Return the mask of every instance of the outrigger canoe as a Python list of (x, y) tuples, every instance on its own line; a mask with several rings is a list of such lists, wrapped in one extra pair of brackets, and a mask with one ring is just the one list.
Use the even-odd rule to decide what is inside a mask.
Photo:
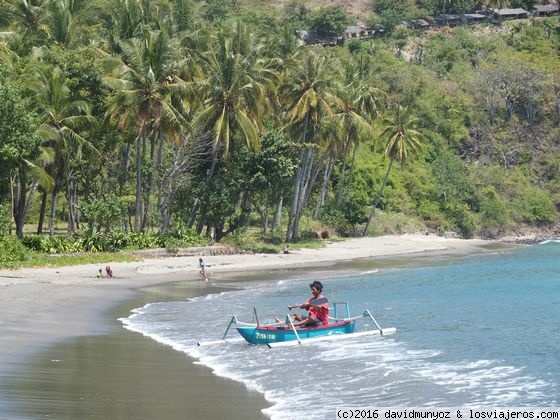
[[(265, 325), (259, 324), (255, 309), (254, 311), (256, 323), (250, 323), (240, 322), (236, 316), (232, 317), (221, 340), (198, 342), (199, 346), (224, 343), (232, 340), (225, 340), (232, 324), (244, 340), (251, 344), (265, 344), (270, 347), (287, 346), (330, 340), (369, 335), (387, 335), (396, 332), (396, 328), (382, 328), (368, 309), (361, 316), (349, 317), (349, 304), (345, 302), (334, 302), (334, 317), (329, 324), (313, 327), (295, 327), (289, 315), (286, 316), (286, 323), (278, 323)], [(375, 324), (377, 328), (356, 330), (356, 320), (370, 318)], [(347, 318), (337, 318), (337, 305), (345, 305)]]

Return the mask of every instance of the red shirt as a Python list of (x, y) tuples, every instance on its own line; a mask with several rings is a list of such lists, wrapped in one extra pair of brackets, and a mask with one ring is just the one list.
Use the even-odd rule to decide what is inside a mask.
[(309, 316), (314, 317), (321, 321), (324, 325), (328, 325), (328, 310), (329, 312), (328, 303), (328, 299), (321, 294), (317, 295), (317, 296), (310, 299), (305, 303), (313, 305), (319, 305), (319, 308), (311, 307), (308, 310)]

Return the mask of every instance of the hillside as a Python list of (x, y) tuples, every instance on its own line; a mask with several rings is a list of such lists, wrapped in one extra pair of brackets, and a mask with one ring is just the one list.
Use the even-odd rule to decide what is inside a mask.
[[(325, 6), (334, 5), (341, 5), (349, 14), (358, 18), (362, 18), (369, 13), (369, 6), (370, 0), (307, 0), (305, 3), (308, 8), (312, 9)], [(245, 5), (260, 7), (266, 6), (275, 7), (281, 10), (289, 0), (262, 0), (255, 4), (255, 1), (249, 0), (243, 0), (240, 4)]]

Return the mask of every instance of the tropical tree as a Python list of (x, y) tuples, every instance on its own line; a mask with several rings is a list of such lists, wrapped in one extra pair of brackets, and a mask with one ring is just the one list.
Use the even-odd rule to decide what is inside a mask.
[[(360, 143), (367, 135), (372, 133), (371, 123), (379, 116), (379, 111), (384, 101), (384, 93), (376, 87), (371, 77), (371, 69), (368, 55), (360, 54), (352, 64), (348, 66), (344, 84), (341, 88), (339, 95), (343, 102), (342, 112), (338, 114), (341, 126), (346, 136), (340, 180), (337, 191), (335, 200), (338, 205), (350, 189), (356, 153)], [(353, 149), (348, 181), (346, 181), (346, 163), (351, 145)]]
[[(144, 30), (141, 38), (135, 38), (119, 42), (121, 51), (119, 60), (109, 60), (114, 67), (112, 75), (105, 78), (105, 84), (113, 90), (108, 102), (107, 115), (117, 122), (118, 128), (123, 130), (135, 127), (139, 130), (136, 139), (136, 192), (134, 229), (142, 232), (146, 227), (148, 220), (150, 194), (153, 187), (153, 173), (150, 174), (145, 186), (143, 180), (143, 162), (152, 164), (157, 154), (156, 168), (162, 155), (164, 139), (169, 138), (179, 141), (182, 128), (186, 122), (181, 112), (186, 90), (185, 83), (179, 76), (181, 63), (179, 49), (165, 32)], [(145, 156), (149, 150), (149, 157)], [(148, 148), (148, 138), (150, 143)]]
[(80, 173), (79, 167), (84, 155), (98, 157), (98, 151), (88, 139), (86, 130), (96, 125), (96, 119), (91, 115), (90, 104), (83, 100), (72, 100), (72, 93), (66, 83), (65, 76), (59, 68), (43, 70), (37, 69), (36, 79), (29, 82), (27, 86), (31, 94), (31, 100), (39, 117), (40, 125), (36, 133), (43, 139), (45, 145), (53, 149), (55, 154), (55, 159), (53, 164), (46, 168), (56, 183), (52, 193), (51, 214), (49, 225), (50, 233), (54, 233), (54, 219), (58, 194), (61, 190), (63, 184), (65, 184), (68, 203), (68, 232), (73, 233), (77, 225), (76, 210), (79, 206), (78, 199), (78, 185)]
[[(255, 35), (249, 32), (246, 25), (237, 22), (233, 30), (219, 35), (214, 46), (208, 53), (201, 56), (203, 75), (198, 85), (201, 90), (201, 107), (193, 122), (194, 132), (210, 132), (213, 139), (212, 154), (212, 164), (208, 172), (207, 180), (213, 176), (219, 157), (227, 157), (236, 133), (244, 140), (249, 149), (258, 150), (260, 146), (259, 133), (262, 126), (261, 121), (270, 106), (270, 97), (277, 79), (277, 74), (262, 57), (263, 44)], [(196, 230), (201, 231), (205, 223), (204, 216), (204, 208)], [(194, 208), (198, 208), (199, 201), (195, 201)]]
[(137, 37), (141, 37), (147, 22), (145, 10), (142, 0), (97, 0), (92, 7), (93, 10), (100, 22), (100, 34), (106, 43), (105, 48), (110, 52), (118, 54), (122, 51), (120, 42)]
[(293, 197), (289, 213), (286, 241), (294, 241), (298, 239), (299, 233), (299, 222), (317, 176), (318, 171), (326, 156), (317, 158), (316, 153), (319, 148), (319, 134), (325, 116), (333, 116), (333, 106), (338, 101), (332, 90), (333, 80), (333, 75), (328, 72), (327, 57), (312, 51), (302, 51), (286, 75), (281, 90), (280, 95), (286, 103), (288, 124), (287, 129), (295, 133), (299, 138), (300, 151), (299, 156), (299, 165), (295, 176)]
[(16, 89), (11, 86), (0, 81), (0, 206), (5, 199), (5, 195), (9, 194), (11, 199), (11, 213), (16, 226), (16, 233), (18, 237), (23, 237), (23, 227), (35, 189), (39, 183), (45, 188), (51, 188), (52, 180), (42, 168), (41, 158), (48, 159), (48, 149), (41, 148), (41, 139), (35, 133), (35, 127), (31, 113), (27, 110), (28, 106), (19, 95)]
[(424, 136), (420, 132), (416, 130), (419, 120), (411, 114), (407, 107), (397, 105), (396, 109), (390, 114), (383, 119), (382, 125), (383, 130), (380, 138), (386, 138), (387, 142), (384, 154), (389, 158), (389, 164), (379, 191), (373, 201), (368, 219), (361, 236), (366, 235), (378, 204), (382, 195), (394, 162), (395, 160), (403, 165), (407, 162), (409, 151), (419, 151), (424, 140)]
[(237, 22), (234, 30), (227, 34), (220, 34), (213, 49), (202, 57), (203, 79), (199, 81), (203, 93), (201, 110), (193, 121), (194, 130), (211, 131), (214, 139), (213, 148), (214, 159), (220, 151), (227, 155), (234, 132), (240, 131), (249, 148), (258, 149), (260, 121), (269, 104), (268, 98), (278, 77), (273, 70), (265, 66), (265, 61), (261, 59), (263, 43), (248, 31), (247, 25)]
[(40, 17), (44, 15), (43, 8), (45, 1), (41, 0), (6, 0), (0, 3), (0, 27), (10, 31), (12, 48), (22, 54), (27, 54), (32, 46), (37, 46), (46, 37), (40, 22)]
[(90, 27), (87, 22), (91, 2), (88, 0), (49, 0), (44, 3), (40, 20), (40, 24), (43, 31), (50, 42), (67, 47), (73, 47), (83, 40), (89, 39)]

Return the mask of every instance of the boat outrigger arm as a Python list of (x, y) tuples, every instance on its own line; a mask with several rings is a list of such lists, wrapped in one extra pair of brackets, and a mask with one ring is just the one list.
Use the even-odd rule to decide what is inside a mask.
[[(378, 335), (382, 336), (392, 334), (396, 332), (396, 328), (382, 328), (372, 315), (370, 311), (366, 309), (362, 315), (356, 317), (343, 319), (346, 321), (350, 321), (365, 318), (371, 318), (377, 327), (377, 329), (366, 330), (344, 334), (339, 334), (327, 335), (292, 341), (287, 341), (271, 342), (267, 344), (269, 348), (293, 346), (301, 344), (309, 344), (317, 342), (338, 340), (369, 335)], [(291, 317), (289, 323), (297, 336), (297, 331), (291, 322)]]
[[(365, 318), (370, 318), (375, 324), (377, 329), (366, 330), (362, 331), (339, 334), (331, 334), (308, 338), (301, 338), (289, 315), (286, 316), (286, 325), (288, 325), (290, 330), (294, 333), (295, 339), (287, 341), (270, 342), (266, 343), (270, 348), (284, 346), (292, 346), (323, 341), (338, 340), (342, 339), (370, 335), (378, 335), (382, 336), (392, 334), (396, 332), (396, 328), (382, 328), (367, 308), (362, 315), (350, 318), (339, 319), (336, 321), (353, 322), (358, 319)], [(234, 315), (229, 322), (221, 339), (208, 341), (198, 342), (197, 346), (203, 346), (221, 344), (228, 342), (232, 342), (243, 341), (243, 338), (230, 339), (226, 339), (232, 325), (251, 327), (258, 327), (260, 323), (255, 324), (242, 322)], [(347, 315), (349, 311), (347, 306)], [(336, 318), (336, 310), (335, 315)]]

